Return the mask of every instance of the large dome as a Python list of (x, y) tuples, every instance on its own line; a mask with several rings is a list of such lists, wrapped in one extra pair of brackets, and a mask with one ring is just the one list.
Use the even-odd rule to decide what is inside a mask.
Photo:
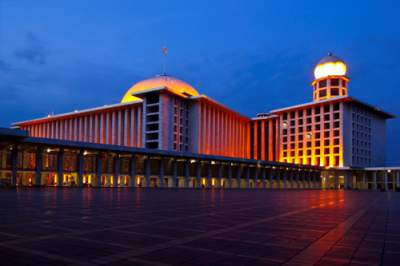
[(173, 77), (166, 75), (160, 75), (152, 78), (141, 81), (137, 83), (128, 90), (125, 94), (120, 103), (124, 103), (139, 100), (139, 98), (131, 94), (135, 94), (153, 89), (162, 87), (166, 87), (170, 90), (177, 94), (182, 95), (196, 96), (200, 94), (190, 85), (185, 82)]
[(347, 67), (344, 61), (337, 57), (331, 53), (328, 53), (328, 56), (325, 57), (320, 60), (314, 70), (314, 75), (316, 79), (318, 79), (330, 76), (344, 76), (346, 75)]

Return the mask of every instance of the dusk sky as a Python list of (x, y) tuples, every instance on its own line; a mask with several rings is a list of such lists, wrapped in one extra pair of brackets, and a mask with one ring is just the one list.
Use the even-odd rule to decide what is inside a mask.
[[(273, 109), (312, 101), (311, 85), (313, 68), (318, 61), (330, 51), (344, 60), (347, 64), (351, 81), (349, 85), (349, 95), (400, 116), (400, 26), (399, 18), (400, 2), (396, 1), (224, 1), (93, 1), (38, 1), (0, 0), (0, 126), (9, 127), (12, 122), (31, 119), (53, 113), (60, 113), (108, 104), (118, 103), (126, 90), (137, 81), (162, 73), (162, 60), (161, 47), (165, 45), (169, 48), (167, 73), (186, 81), (202, 93), (250, 117)], [(388, 122), (387, 134), (388, 164), (400, 164), (400, 118)]]

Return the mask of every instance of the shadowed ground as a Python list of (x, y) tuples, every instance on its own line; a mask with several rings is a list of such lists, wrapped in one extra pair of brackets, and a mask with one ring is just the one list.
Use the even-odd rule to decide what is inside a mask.
[(103, 189), (88, 189), (26, 188), (15, 190), (0, 190), (0, 249), (1, 265), (44, 265), (48, 264), (65, 265), (77, 264), (136, 265), (277, 265), (281, 264), (296, 265), (346, 265), (352, 263), (356, 265), (400, 265), (400, 194), (393, 193), (338, 191), (282, 191), (211, 190)]

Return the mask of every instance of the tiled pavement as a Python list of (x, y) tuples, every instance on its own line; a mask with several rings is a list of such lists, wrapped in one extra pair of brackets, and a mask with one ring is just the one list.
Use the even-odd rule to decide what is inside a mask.
[(288, 191), (202, 190), (90, 189), (25, 188), (16, 190), (0, 190), (0, 265), (172, 265), (393, 265), (400, 265), (400, 193), (324, 191)]

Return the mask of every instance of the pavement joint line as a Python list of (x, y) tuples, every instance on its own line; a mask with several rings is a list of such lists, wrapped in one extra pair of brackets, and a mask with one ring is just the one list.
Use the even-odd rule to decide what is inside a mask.
[[(162, 220), (157, 220), (154, 222), (142, 222), (135, 224), (124, 225), (97, 229), (83, 231), (73, 232), (65, 232), (57, 234), (52, 234), (45, 236), (34, 237), (21, 239), (11, 240), (2, 242), (2, 244), (15, 244), (28, 242), (32, 241), (52, 239), (53, 238), (60, 237), (78, 236), (83, 234), (100, 232), (106, 230), (116, 230), (128, 228), (137, 226), (148, 225), (152, 225), (165, 222), (174, 221), (182, 219), (182, 216), (177, 218), (169, 218)], [(186, 217), (184, 218), (198, 218), (204, 216), (208, 216), (210, 213), (202, 213), (204, 214), (199, 214)], [(247, 208), (237, 209), (233, 212), (239, 211), (250, 210), (255, 209), (260, 207), (245, 207)], [(219, 213), (232, 213), (232, 211), (222, 211)], [(51, 226), (55, 229), (57, 228), (60, 229), (64, 229), (59, 226)], [(20, 237), (22, 236), (17, 236)]]
[(66, 262), (71, 264), (82, 265), (93, 265), (92, 263), (88, 262), (83, 262), (79, 260), (72, 259), (62, 256), (39, 251), (26, 248), (19, 247), (17, 246), (13, 246), (7, 245), (3, 243), (0, 243), (0, 246), (2, 246), (5, 248), (10, 248), (17, 251), (22, 252), (28, 253), (34, 255), (40, 256), (49, 259), (56, 260)]
[[(360, 210), (346, 219), (324, 235), (319, 239), (310, 244), (309, 246), (300, 252), (282, 265), (315, 265), (326, 253), (338, 241), (343, 237), (346, 233), (367, 211), (367, 207), (365, 206)], [(375, 205), (380, 198), (376, 198), (371, 205)]]
[(310, 207), (298, 210), (286, 212), (281, 214), (259, 220), (252, 221), (227, 228), (220, 229), (212, 231), (207, 232), (203, 234), (192, 237), (188, 237), (170, 241), (165, 243), (159, 244), (149, 248), (139, 251), (135, 252), (129, 251), (123, 252), (105, 257), (92, 260), (94, 262), (100, 264), (110, 263), (117, 260), (124, 259), (145, 254), (151, 252), (170, 247), (183, 244), (199, 239), (213, 236), (218, 234), (223, 233), (253, 225), (274, 220), (285, 217), (297, 214), (302, 213), (315, 209), (319, 207), (319, 205), (315, 205)]

